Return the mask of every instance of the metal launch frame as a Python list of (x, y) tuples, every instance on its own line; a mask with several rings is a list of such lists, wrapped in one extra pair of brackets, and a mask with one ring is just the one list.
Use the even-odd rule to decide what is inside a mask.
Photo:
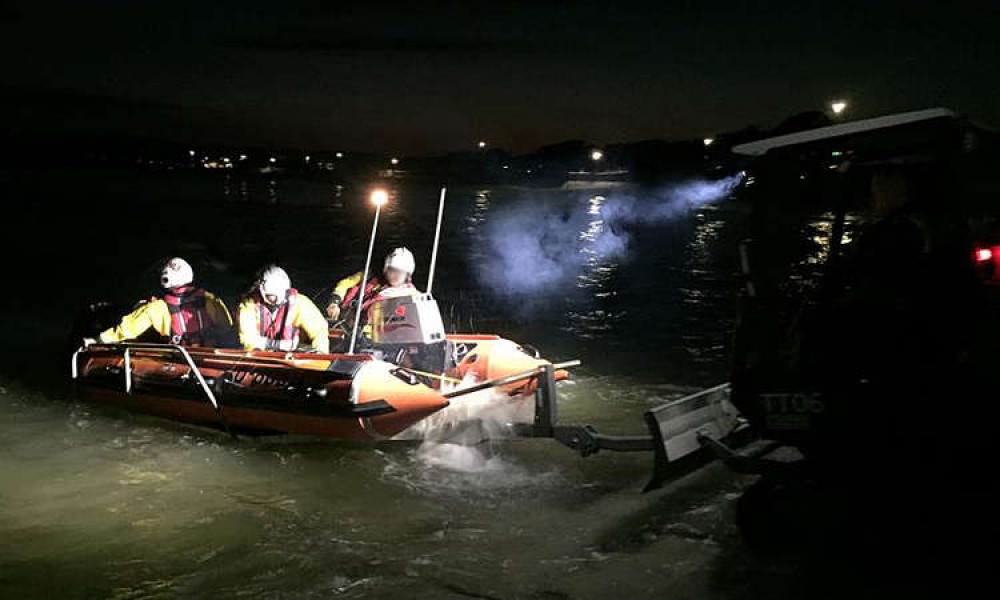
[(653, 452), (654, 460), (652, 477), (643, 491), (655, 490), (665, 482), (717, 458), (750, 460), (769, 452), (774, 448), (760, 448), (748, 455), (738, 454), (733, 448), (745, 445), (752, 440), (749, 426), (729, 400), (731, 386), (727, 383), (708, 388), (646, 411), (643, 416), (650, 435), (636, 436), (615, 436), (602, 434), (588, 424), (560, 424), (558, 417), (558, 396), (555, 377), (556, 365), (546, 365), (538, 369), (538, 385), (535, 395), (535, 423), (516, 426), (515, 433), (522, 438), (551, 438), (587, 457), (604, 450), (616, 452)]

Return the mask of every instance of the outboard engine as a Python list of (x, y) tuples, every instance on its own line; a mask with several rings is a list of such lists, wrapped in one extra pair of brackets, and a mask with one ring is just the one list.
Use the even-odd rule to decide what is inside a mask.
[(371, 338), (375, 350), (380, 352), (384, 360), (417, 370), (440, 374), (446, 367), (446, 336), (444, 326), (436, 300), (429, 293), (384, 299), (372, 305)]
[(436, 300), (429, 294), (413, 295), (385, 299), (374, 304), (372, 312), (372, 342), (376, 344), (429, 344), (445, 341), (444, 327)]

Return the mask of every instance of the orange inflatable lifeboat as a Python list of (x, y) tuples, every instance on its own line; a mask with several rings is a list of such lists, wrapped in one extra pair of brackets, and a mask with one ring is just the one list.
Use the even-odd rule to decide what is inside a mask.
[[(186, 347), (164, 344), (95, 344), (74, 353), (72, 367), (78, 395), (83, 399), (106, 403), (180, 421), (221, 426), (237, 431), (294, 433), (358, 441), (388, 440), (450, 404), (448, 398), (462, 394), (462, 389), (492, 383), (516, 400), (535, 392), (542, 367), (551, 364), (523, 346), (495, 335), (445, 334), (436, 302), (428, 295), (386, 299), (375, 305), (371, 338), (357, 354), (285, 353)], [(460, 386), (445, 393), (441, 388), (444, 381)], [(557, 370), (556, 380), (567, 378), (566, 370)]]

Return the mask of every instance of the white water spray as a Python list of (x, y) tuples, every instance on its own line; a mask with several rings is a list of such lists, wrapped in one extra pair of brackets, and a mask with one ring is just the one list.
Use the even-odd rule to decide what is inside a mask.
[[(423, 441), (417, 452), (417, 458), (428, 465), (463, 472), (499, 471), (505, 467), (496, 450), (497, 441), (512, 437), (512, 425), (516, 423), (531, 423), (534, 418), (534, 399), (531, 395), (512, 397), (495, 387), (455, 398), (448, 407), (421, 421), (398, 435), (394, 439), (419, 439)], [(446, 386), (441, 391), (446, 392), (467, 388), (480, 382), (471, 374), (460, 383)]]

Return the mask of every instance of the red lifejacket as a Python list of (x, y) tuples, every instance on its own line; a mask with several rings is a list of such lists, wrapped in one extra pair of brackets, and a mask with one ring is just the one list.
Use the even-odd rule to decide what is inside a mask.
[(204, 290), (190, 286), (186, 286), (174, 289), (164, 295), (163, 299), (167, 306), (171, 319), (171, 343), (185, 345), (199, 345), (203, 343), (205, 331), (213, 325), (213, 321), (205, 309), (206, 299)]
[[(370, 319), (371, 308), (374, 303), (385, 298), (383, 292), (391, 287), (384, 283), (377, 277), (373, 277), (366, 283), (363, 297), (364, 299), (360, 309), (364, 311), (364, 317), (363, 322), (367, 323)], [(348, 290), (342, 303), (343, 306), (349, 307), (357, 296), (361, 286), (359, 284)], [(399, 287), (406, 288), (414, 288), (413, 284), (409, 280)]]
[(294, 346), (298, 345), (301, 330), (293, 324), (292, 311), (297, 301), (297, 289), (291, 288), (287, 291), (286, 301), (280, 304), (273, 313), (263, 301), (258, 301), (260, 335), (268, 340), (268, 349), (276, 348), (281, 341), (290, 340), (294, 342)]
[[(380, 281), (378, 277), (372, 277), (365, 286), (363, 297), (362, 310), (367, 309), (372, 303), (376, 301), (376, 294), (386, 287), (385, 284)], [(343, 307), (349, 307), (356, 298), (361, 287), (360, 284), (353, 287), (348, 290), (342, 303)]]

